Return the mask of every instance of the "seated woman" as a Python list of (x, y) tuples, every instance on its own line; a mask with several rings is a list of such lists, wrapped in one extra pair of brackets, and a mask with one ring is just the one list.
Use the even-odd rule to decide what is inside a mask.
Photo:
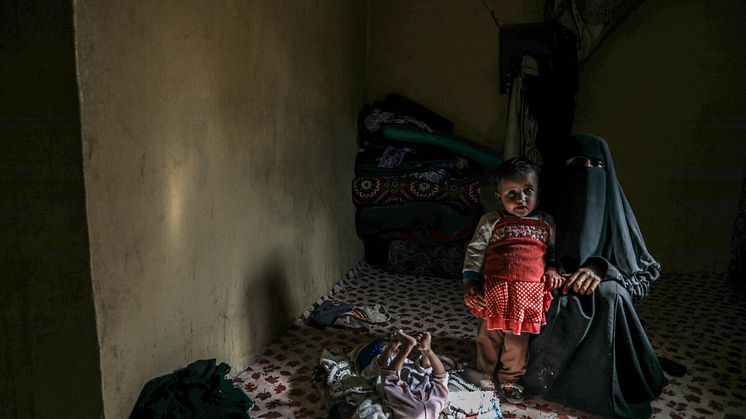
[[(553, 300), (547, 316), (547, 325), (530, 341), (528, 368), (522, 381), (528, 394), (542, 394), (544, 398), (596, 414), (632, 418), (649, 417), (651, 413), (650, 402), (657, 398), (667, 381), (635, 310), (634, 303), (647, 296), (649, 285), (659, 277), (660, 265), (648, 252), (634, 215), (617, 180), (608, 146), (602, 138), (586, 134), (572, 136), (562, 147), (562, 155), (545, 157), (549, 171), (555, 168), (556, 185), (547, 185), (554, 192), (548, 209), (555, 214), (557, 229), (556, 253), (563, 272), (570, 275), (560, 293)], [(552, 166), (551, 157), (562, 159)]]

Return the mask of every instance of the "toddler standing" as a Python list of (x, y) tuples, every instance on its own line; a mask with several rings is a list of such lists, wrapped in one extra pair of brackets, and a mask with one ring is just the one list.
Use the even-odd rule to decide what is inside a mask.
[(494, 382), (495, 371), (502, 394), (508, 401), (516, 403), (523, 400), (523, 388), (517, 382), (526, 371), (529, 334), (539, 333), (542, 325), (546, 323), (545, 313), (551, 300), (551, 291), (563, 284), (553, 259), (554, 227), (552, 218), (547, 214), (537, 210), (539, 190), (538, 184), (539, 168), (526, 159), (516, 158), (505, 161), (497, 170), (496, 179), (497, 197), (503, 206), (503, 210), (487, 212), (481, 219), (474, 235), (467, 247), (463, 270), (464, 302), (476, 316), (483, 318), (476, 341), (477, 368), (490, 382)]

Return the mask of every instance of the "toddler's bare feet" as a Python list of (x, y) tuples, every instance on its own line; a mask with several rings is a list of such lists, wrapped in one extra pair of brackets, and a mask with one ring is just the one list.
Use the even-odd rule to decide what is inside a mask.
[(401, 330), (400, 329), (397, 333), (397, 337), (399, 341), (407, 350), (410, 350), (417, 345), (417, 340), (413, 337), (407, 334)]
[(421, 352), (428, 352), (431, 348), (431, 335), (428, 331), (423, 333), (418, 333), (416, 337), (417, 345), (417, 349)]

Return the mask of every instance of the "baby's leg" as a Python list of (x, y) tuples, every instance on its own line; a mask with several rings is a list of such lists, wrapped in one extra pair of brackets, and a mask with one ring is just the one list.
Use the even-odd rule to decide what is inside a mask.
[(389, 368), (389, 360), (392, 356), (397, 351), (401, 344), (396, 335), (392, 335), (388, 343), (383, 349), (381, 353), (379, 354), (377, 362), (379, 367), (384, 368)]
[(429, 358), (428, 353), (431, 349), (431, 336), (429, 332), (419, 333), (416, 336), (417, 344), (417, 348), (422, 354), (421, 360), (421, 364), (423, 368), (429, 368), (432, 366)]
[(444, 367), (441, 361), (431, 347), (431, 334), (428, 332), (418, 334), (418, 348), (421, 352), (423, 356), (422, 366), (426, 368), (432, 366), (434, 374), (442, 374), (446, 372)]
[(401, 345), (399, 351), (389, 367), (395, 371), (399, 371), (402, 367), (406, 359), (409, 355), (411, 351), (417, 343), (416, 339), (413, 337), (408, 335), (401, 330), (399, 330), (396, 336)]

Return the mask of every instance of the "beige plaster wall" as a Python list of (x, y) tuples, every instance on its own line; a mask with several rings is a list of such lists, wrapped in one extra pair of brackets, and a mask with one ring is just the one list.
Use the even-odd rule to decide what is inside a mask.
[(665, 270), (684, 271), (725, 270), (741, 182), (746, 176), (746, 105), (746, 3), (739, 0), (688, 0), (675, 2), (646, 1), (627, 18), (620, 27), (607, 38), (590, 58), (580, 78), (575, 130), (593, 132), (606, 138), (611, 146), (620, 179), (653, 254), (660, 259)]
[(66, 419), (95, 418), (102, 414), (101, 382), (88, 249), (77, 89), (75, 71), (72, 4), (64, 1), (40, 2), (0, 2), (0, 248), (2, 264), (0, 282), (0, 419), (53, 418)]
[(363, 253), (354, 232), (353, 209), (349, 196), (355, 151), (355, 117), (365, 98), (366, 1), (119, 1), (77, 0), (75, 4), (78, 65), (91, 257), (106, 417), (123, 417), (128, 414), (142, 386), (149, 379), (201, 358), (216, 358), (238, 369), (248, 364), (274, 336), (357, 262)]
[(501, 25), (541, 21), (544, 1), (535, 0), (516, 1), (504, 0), (421, 0), (411, 1), (389, 0), (375, 0), (370, 2), (369, 20), (368, 71), (368, 101), (379, 99), (391, 92), (398, 92), (428, 107), (453, 121), (455, 125), (455, 132), (477, 142), (502, 150), (505, 134), (505, 117), (508, 97), (498, 93), (499, 80), (498, 57), (499, 30), (495, 18)]

